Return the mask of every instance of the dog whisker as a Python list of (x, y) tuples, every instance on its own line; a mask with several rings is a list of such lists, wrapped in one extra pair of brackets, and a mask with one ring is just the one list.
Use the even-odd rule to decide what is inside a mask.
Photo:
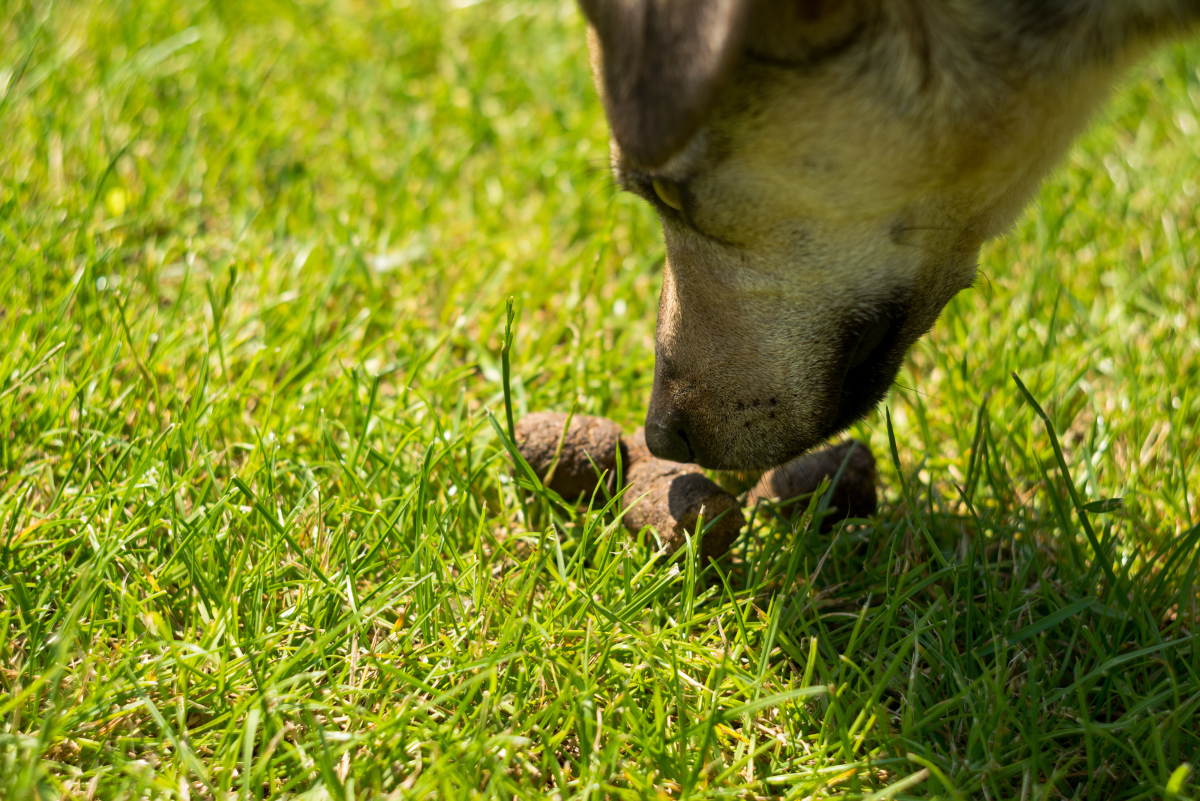
[(896, 242), (895, 244), (899, 246), (913, 248), (923, 252), (933, 254), (935, 250), (914, 243), (906, 242)]
[(896, 230), (902, 233), (905, 233), (909, 231), (930, 230), (938, 230), (951, 231), (957, 228), (954, 226), (926, 226), (902, 225), (896, 227)]
[(611, 177), (611, 166), (607, 160), (602, 162), (590, 159), (585, 162), (584, 171), (588, 174), (609, 174)]
[(989, 292), (995, 292), (994, 285), (990, 276), (983, 270), (979, 268), (971, 282), (970, 288), (979, 290), (980, 278), (987, 282), (987, 287)]
[(893, 381), (893, 386), (900, 389), (922, 396), (922, 397), (934, 400), (941, 401), (940, 395), (929, 393), (904, 385), (897, 381)]

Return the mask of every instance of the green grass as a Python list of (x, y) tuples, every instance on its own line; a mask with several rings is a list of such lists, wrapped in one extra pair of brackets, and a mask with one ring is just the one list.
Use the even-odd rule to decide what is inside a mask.
[[(1200, 46), (1169, 50), (1134, 77), (1010, 236), (985, 250), (979, 287), (958, 297), (908, 362), (889, 400), (896, 458), (882, 411), (854, 429), (881, 459), (884, 499), (877, 519), (821, 536), (807, 514), (760, 508), (721, 573), (680, 557), (672, 567), (625, 533), (601, 498), (591, 510), (564, 509), (516, 480), (502, 442), (505, 297), (516, 298), (511, 387), (515, 411), (574, 408), (637, 426), (649, 393), (661, 242), (651, 210), (614, 191), (605, 169), (607, 132), (588, 79), (580, 20), (570, 2), (393, 3), (340, 0), (33, 2), (0, 3), (0, 794), (6, 798), (419, 797), (765, 797), (1197, 799), (1200, 744), (1200, 466), (1200, 232)], [(1019, 389), (1013, 371), (1046, 411), (1063, 453)], [(1078, 507), (1121, 496), (1123, 508), (1078, 513)]]

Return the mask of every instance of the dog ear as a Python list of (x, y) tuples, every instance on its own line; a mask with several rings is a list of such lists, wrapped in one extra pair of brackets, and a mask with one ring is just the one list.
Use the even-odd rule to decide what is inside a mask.
[(701, 125), (734, 56), (742, 47), (748, 9), (752, 0), (578, 0), (598, 39), (602, 58), (601, 92), (613, 135), (627, 158), (641, 167), (660, 166), (683, 147)]

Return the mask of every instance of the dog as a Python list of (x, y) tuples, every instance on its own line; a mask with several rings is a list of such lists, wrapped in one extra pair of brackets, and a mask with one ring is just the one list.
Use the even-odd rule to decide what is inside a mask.
[(980, 245), (1005, 231), (1122, 75), (1157, 46), (1190, 32), (1200, 17), (1200, 0), (579, 0), (586, 19), (593, 74), (612, 132), (612, 167), (618, 184), (653, 204), (661, 220), (667, 251), (657, 322), (655, 374), (645, 427), (647, 445), (656, 456), (716, 469), (761, 470), (791, 460), (869, 413), (888, 391), (910, 346), (931, 327), (951, 297), (974, 282)]

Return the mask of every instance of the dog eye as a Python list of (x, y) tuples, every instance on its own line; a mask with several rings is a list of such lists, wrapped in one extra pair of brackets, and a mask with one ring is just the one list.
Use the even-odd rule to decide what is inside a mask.
[(659, 199), (666, 205), (678, 211), (682, 211), (683, 207), (681, 197), (678, 186), (675, 183), (657, 178), (653, 178), (651, 182), (654, 190)]

